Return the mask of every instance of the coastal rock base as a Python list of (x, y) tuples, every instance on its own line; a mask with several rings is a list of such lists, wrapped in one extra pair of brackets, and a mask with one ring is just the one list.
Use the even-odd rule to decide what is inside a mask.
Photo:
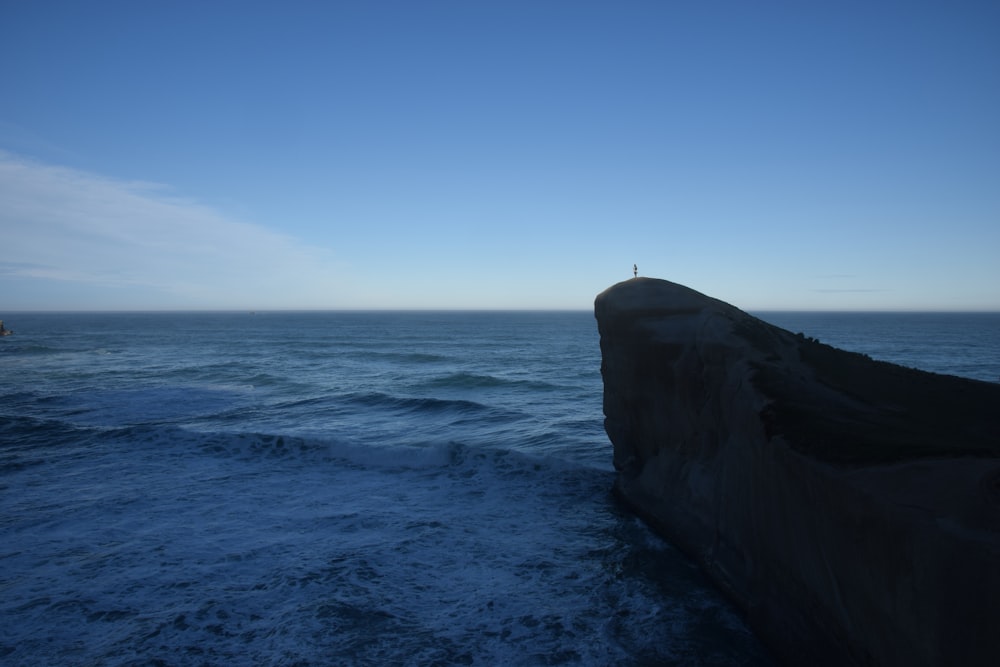
[(1000, 385), (906, 369), (833, 348), (765, 323), (725, 303), (668, 281), (638, 278), (611, 287), (596, 298), (595, 312), (601, 337), (605, 427), (613, 446), (619, 497), (695, 560), (743, 610), (758, 635), (788, 664), (855, 665), (994, 665), (1000, 655)]

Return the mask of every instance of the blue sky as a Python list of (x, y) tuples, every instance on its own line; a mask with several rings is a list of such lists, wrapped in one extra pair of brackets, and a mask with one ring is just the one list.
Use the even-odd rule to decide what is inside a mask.
[(597, 292), (630, 276), (633, 262), (643, 275), (671, 279), (746, 309), (1000, 309), (1000, 5), (995, 2), (474, 2), (112, 2), (0, 2), (0, 312), (31, 309), (590, 308)]

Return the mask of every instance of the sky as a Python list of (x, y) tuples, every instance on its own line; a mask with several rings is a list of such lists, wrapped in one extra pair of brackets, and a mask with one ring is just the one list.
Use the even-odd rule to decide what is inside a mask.
[(0, 0), (0, 313), (26, 310), (325, 309), (591, 309), (596, 294), (633, 274), (673, 280), (747, 310), (1000, 310), (1000, 2), (871, 2), (468, 0), (302, 2)]

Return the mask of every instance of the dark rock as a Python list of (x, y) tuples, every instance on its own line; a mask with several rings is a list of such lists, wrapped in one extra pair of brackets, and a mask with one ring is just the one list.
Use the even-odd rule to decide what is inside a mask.
[(787, 664), (882, 665), (996, 665), (1000, 645), (1000, 385), (907, 369), (837, 349), (763, 322), (727, 304), (672, 282), (633, 278), (599, 294), (594, 304), (601, 338), (605, 426), (614, 448), (617, 493), (655, 528), (691, 555), (745, 612), (751, 626)]

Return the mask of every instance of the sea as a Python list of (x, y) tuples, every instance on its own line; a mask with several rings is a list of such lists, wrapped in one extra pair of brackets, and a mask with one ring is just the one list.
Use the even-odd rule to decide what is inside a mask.
[[(0, 665), (770, 665), (774, 662), (735, 610), (691, 562), (614, 500), (611, 447), (603, 430), (599, 337), (591, 312), (194, 312), (190, 313), (4, 313), (5, 325), (16, 332), (0, 341)], [(1000, 381), (1000, 314), (759, 313), (765, 320), (831, 344), (904, 365), (991, 381)]]

